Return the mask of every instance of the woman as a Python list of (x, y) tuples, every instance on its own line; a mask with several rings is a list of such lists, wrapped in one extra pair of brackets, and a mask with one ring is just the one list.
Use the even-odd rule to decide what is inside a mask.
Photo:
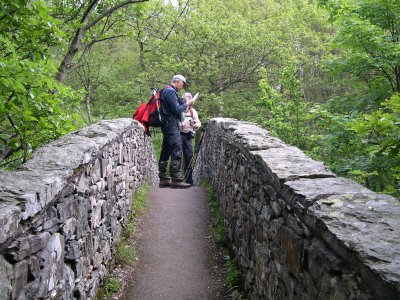
[(183, 161), (183, 166), (187, 183), (193, 185), (192, 173), (192, 169), (188, 170), (189, 165), (191, 160), (193, 156), (193, 139), (195, 131), (199, 129), (201, 125), (197, 111), (193, 107), (194, 102), (195, 101), (188, 101), (193, 99), (192, 94), (190, 93), (185, 93), (182, 97), (186, 103), (193, 103), (193, 104), (189, 105), (186, 111), (182, 115), (181, 121), (179, 127), (182, 141)]

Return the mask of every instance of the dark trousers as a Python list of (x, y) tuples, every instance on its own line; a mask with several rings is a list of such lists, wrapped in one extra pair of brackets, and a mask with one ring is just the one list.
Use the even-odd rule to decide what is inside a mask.
[(163, 136), (162, 147), (160, 157), (160, 161), (168, 161), (171, 156), (171, 161), (177, 160), (181, 161), (182, 153), (182, 142), (179, 130), (175, 130), (177, 131), (167, 132), (163, 132)]
[[(182, 148), (183, 154), (183, 166), (185, 175), (187, 171), (189, 166), (190, 160), (192, 159), (193, 155), (193, 147), (192, 143), (193, 137), (192, 133), (181, 133)], [(193, 184), (192, 173), (192, 169), (190, 169), (187, 178), (187, 183)]]

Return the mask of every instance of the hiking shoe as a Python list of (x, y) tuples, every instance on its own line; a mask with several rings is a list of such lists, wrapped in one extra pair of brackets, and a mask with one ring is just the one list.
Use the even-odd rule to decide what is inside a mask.
[(187, 183), (182, 181), (172, 180), (171, 179), (170, 187), (175, 188), (189, 188), (191, 185)]
[(160, 178), (159, 185), (160, 188), (169, 187), (171, 186), (171, 180), (167, 178)]
[(173, 182), (174, 181), (184, 181), (184, 177), (182, 175), (180, 171), (181, 163), (181, 161), (179, 160), (172, 160), (170, 164), (170, 176)]

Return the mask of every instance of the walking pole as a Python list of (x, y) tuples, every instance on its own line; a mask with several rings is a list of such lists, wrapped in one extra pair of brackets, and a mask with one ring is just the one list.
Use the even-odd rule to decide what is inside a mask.
[(193, 169), (196, 163), (197, 158), (204, 135), (204, 131), (205, 133), (207, 123), (206, 122), (201, 131), (202, 132), (201, 137), (198, 143), (194, 153), (190, 161), (187, 169), (184, 176), (184, 180), (186, 181), (190, 173)]

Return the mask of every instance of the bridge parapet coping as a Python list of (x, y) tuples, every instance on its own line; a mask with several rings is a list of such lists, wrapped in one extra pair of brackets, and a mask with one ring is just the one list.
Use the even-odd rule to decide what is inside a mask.
[(194, 176), (196, 182), (205, 179), (214, 187), (220, 208), (225, 217), (228, 236), (233, 251), (245, 275), (245, 285), (253, 299), (400, 299), (400, 202), (391, 196), (374, 193), (356, 182), (336, 176), (322, 163), (309, 158), (297, 148), (286, 145), (280, 140), (269, 135), (268, 131), (248, 122), (241, 122), (234, 119), (215, 118), (208, 123), (196, 166)]
[(158, 170), (150, 138), (144, 135), (142, 126), (131, 119), (118, 119), (101, 122), (66, 135), (36, 150), (32, 158), (18, 170), (9, 172), (0, 172), (0, 251), (0, 299), (69, 299), (73, 297), (81, 299), (94, 299), (98, 288), (103, 281), (121, 235), (122, 227), (131, 208), (133, 194), (138, 187), (146, 181), (154, 185), (158, 183)]

